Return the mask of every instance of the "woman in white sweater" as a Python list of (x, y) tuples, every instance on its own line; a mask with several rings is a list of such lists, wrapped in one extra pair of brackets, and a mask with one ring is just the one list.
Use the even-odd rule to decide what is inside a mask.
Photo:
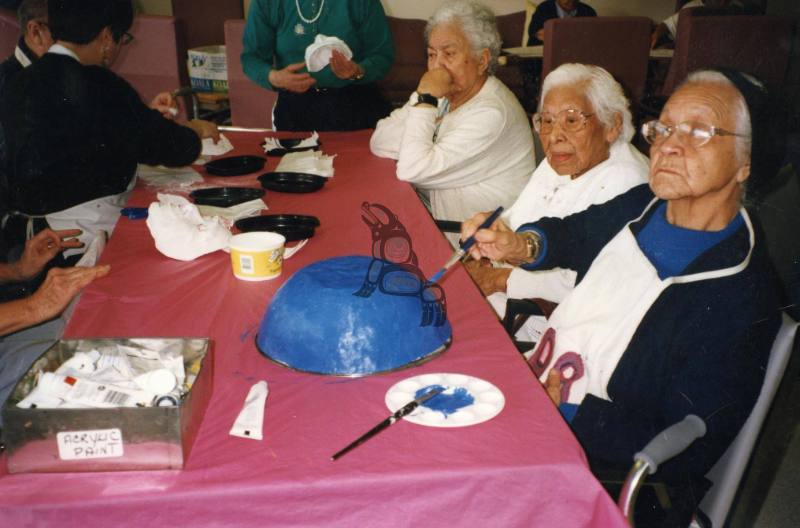
[(397, 177), (414, 185), (436, 219), (462, 221), (478, 212), (512, 204), (524, 186), (535, 165), (532, 136), (525, 112), (512, 92), (491, 74), (501, 46), (494, 15), (483, 5), (470, 1), (453, 1), (444, 3), (429, 20), (425, 34), (428, 45), (428, 69), (407, 104), (379, 122), (370, 142), (372, 152), (379, 156), (397, 159)]
[[(578, 64), (564, 64), (551, 72), (544, 81), (539, 111), (534, 117), (534, 125), (540, 136), (546, 157), (537, 168), (513, 206), (501, 216), (501, 220), (513, 230), (523, 224), (545, 217), (563, 217), (583, 210), (594, 204), (603, 203), (633, 187), (648, 182), (649, 160), (630, 144), (634, 131), (627, 100), (621, 87), (606, 70), (597, 66)], [(489, 262), (469, 261), (467, 268), (500, 316), (504, 316), (506, 300), (510, 298), (539, 298), (558, 303), (574, 288), (576, 274), (573, 270), (559, 269), (543, 271), (527, 271), (517, 267), (492, 267)], [(538, 341), (539, 331), (545, 321), (533, 319), (517, 335), (524, 340)]]

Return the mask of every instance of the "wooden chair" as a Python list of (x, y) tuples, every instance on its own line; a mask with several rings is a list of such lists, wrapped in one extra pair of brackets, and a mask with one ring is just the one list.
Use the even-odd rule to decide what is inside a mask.
[(386, 16), (392, 36), (395, 50), (395, 60), (387, 75), (377, 83), (384, 96), (395, 107), (402, 106), (416, 88), (421, 77), (427, 69), (427, 50), (424, 38), (424, 29), (427, 21), (416, 19), (405, 19)]
[(661, 96), (669, 96), (691, 71), (703, 68), (720, 67), (732, 68), (754, 75), (769, 85), (780, 86), (786, 77), (796, 23), (792, 18), (776, 16), (686, 16), (681, 15), (677, 27), (677, 37), (673, 57), (661, 92)]
[(204, 46), (221, 44), (225, 41), (223, 27), (220, 21), (232, 19), (241, 19), (244, 15), (243, 4), (241, 0), (218, 0), (208, 1), (186, 0), (171, 0), (173, 16), (181, 20), (185, 29), (187, 49)]
[(134, 36), (133, 42), (123, 48), (120, 55), (113, 65), (112, 70), (131, 84), (138, 92), (144, 102), (148, 103), (160, 92), (171, 92), (189, 83), (185, 65), (186, 55), (182, 27), (177, 19), (170, 16), (148, 15), (137, 15), (129, 32)]
[[(527, 104), (531, 97), (525, 93), (525, 89), (524, 72), (522, 71), (523, 65), (516, 61), (501, 61), (497, 66), (495, 70), (496, 77), (504, 83), (519, 99), (523, 106), (527, 108)], [(525, 11), (520, 11), (509, 14), (497, 16), (497, 25), (502, 41), (502, 48), (518, 47), (522, 45), (522, 37), (525, 20)]]
[(0, 60), (4, 60), (13, 53), (20, 35), (20, 25), (16, 13), (11, 9), (0, 8)]
[(264, 89), (246, 77), (243, 71), (240, 56), (243, 49), (242, 39), (245, 25), (245, 20), (226, 20), (224, 26), (228, 74), (229, 103), (230, 103), (232, 125), (251, 128), (272, 128), (272, 109), (277, 98), (277, 92)]
[(640, 100), (644, 92), (649, 56), (651, 21), (645, 17), (589, 17), (548, 20), (544, 26), (544, 41), (541, 80), (545, 78), (549, 72), (562, 64), (571, 62), (591, 64), (603, 67), (621, 84), (634, 104)]

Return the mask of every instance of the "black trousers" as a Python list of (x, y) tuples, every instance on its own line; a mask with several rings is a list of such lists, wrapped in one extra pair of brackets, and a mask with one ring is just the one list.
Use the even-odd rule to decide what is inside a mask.
[(280, 90), (274, 112), (274, 127), (280, 131), (345, 131), (374, 128), (378, 120), (388, 115), (392, 107), (383, 97), (375, 84), (366, 84), (334, 89), (317, 89), (313, 87), (306, 92), (301, 94)]

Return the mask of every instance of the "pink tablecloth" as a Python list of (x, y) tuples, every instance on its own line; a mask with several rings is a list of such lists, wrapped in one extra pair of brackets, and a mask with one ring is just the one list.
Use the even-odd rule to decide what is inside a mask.
[[(409, 231), (423, 271), (430, 276), (450, 255), (449, 247), (410, 187), (394, 178), (394, 162), (374, 157), (368, 151), (369, 131), (321, 135), (324, 151), (336, 156), (336, 175), (322, 191), (307, 196), (267, 192), (270, 213), (314, 214), (321, 219), (321, 227), (303, 250), (285, 264), (283, 277), (269, 282), (242, 282), (231, 275), (229, 256), (221, 251), (190, 262), (171, 261), (156, 250), (144, 222), (122, 218), (101, 260), (113, 266), (110, 275), (93, 283), (84, 293), (67, 330), (67, 337), (132, 336), (209, 336), (213, 341), (216, 364), (213, 397), (184, 470), (111, 473), (0, 474), (0, 517), (2, 526), (237, 526), (252, 525), (275, 526), (621, 526), (625, 524), (613, 501), (591, 475), (581, 448), (503, 331), (490, 308), (462, 268), (453, 269), (444, 282), (454, 337), (452, 345), (443, 355), (417, 368), (355, 380), (295, 373), (266, 360), (254, 347), (254, 334), (273, 293), (294, 271), (319, 259), (337, 255), (370, 254), (370, 234), (360, 218), (360, 204), (365, 201), (383, 203), (395, 212)], [(486, 379), (501, 389), (507, 401), (504, 410), (489, 422), (466, 428), (430, 428), (402, 421), (333, 463), (329, 456), (388, 415), (383, 399), (388, 388), (402, 378), (429, 372), (458, 372)], [(232, 437), (227, 434), (251, 385), (264, 378), (271, 388), (266, 410), (263, 442)], [(229, 133), (238, 153), (258, 153), (263, 133)], [(206, 179), (215, 184), (256, 185), (255, 175)], [(153, 191), (138, 187), (129, 205), (144, 206), (154, 199)], [(266, 170), (272, 170), (279, 160), (270, 157)]]

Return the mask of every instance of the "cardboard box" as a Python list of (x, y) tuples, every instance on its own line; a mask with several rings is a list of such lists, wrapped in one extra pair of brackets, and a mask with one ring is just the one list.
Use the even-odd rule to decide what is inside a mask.
[(18, 383), (2, 410), (8, 469), (10, 473), (33, 472), (67, 472), (166, 469), (180, 469), (185, 465), (212, 394), (214, 362), (208, 339), (192, 339), (166, 338), (156, 340), (180, 346), (188, 381), (190, 373), (197, 372), (189, 391), (177, 406), (159, 407), (84, 409), (62, 409), (20, 408), (16, 406), (34, 387), (38, 371), (53, 371), (76, 352), (115, 345), (138, 346), (156, 339), (107, 339), (60, 340), (40, 357)]
[(188, 50), (188, 69), (191, 86), (195, 91), (218, 92), (228, 92), (227, 62), (226, 53), (224, 44), (216, 46), (205, 46)]

